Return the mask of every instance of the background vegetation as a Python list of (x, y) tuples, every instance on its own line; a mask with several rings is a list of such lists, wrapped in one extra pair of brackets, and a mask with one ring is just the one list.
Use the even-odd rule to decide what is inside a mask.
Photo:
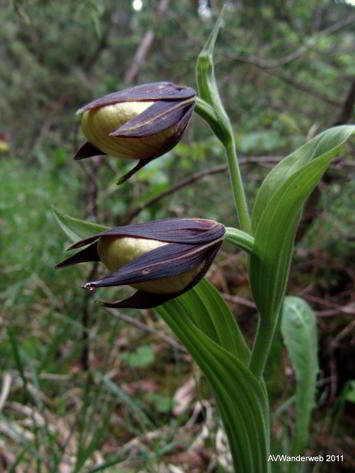
[[(223, 2), (218, 0), (133, 0), (60, 0), (0, 0), (0, 142), (7, 143), (0, 154), (0, 323), (0, 472), (92, 472), (103, 470), (111, 472), (221, 472), (216, 459), (225, 464), (227, 457), (210, 392), (187, 353), (153, 311), (123, 312), (103, 310), (92, 295), (81, 290), (80, 284), (101, 269), (87, 265), (56, 272), (53, 266), (62, 259), (67, 242), (52, 213), (51, 205), (72, 215), (110, 225), (173, 216), (203, 216), (231, 225), (232, 199), (226, 183), (225, 164), (221, 148), (198, 117), (194, 117), (187, 136), (172, 152), (153, 162), (120, 189), (115, 187), (116, 176), (132, 167), (130, 162), (107, 158), (77, 164), (70, 158), (83, 140), (74, 112), (91, 99), (133, 84), (166, 79), (194, 87), (194, 62)], [(233, 121), (250, 203), (263, 176), (272, 165), (310, 137), (332, 125), (354, 122), (355, 82), (355, 7), (350, 0), (250, 1), (228, 1), (228, 14), (216, 47), (216, 71), (224, 103)], [(354, 365), (354, 228), (354, 141), (335, 162), (307, 206), (299, 234), (289, 291), (307, 299), (317, 313), (320, 336), (320, 367), (318, 403), (313, 415), (312, 438), (308, 454), (344, 454), (344, 461), (313, 466), (316, 472), (353, 472), (355, 448)], [(246, 257), (226, 245), (208, 276), (230, 302), (245, 332), (252, 334), (256, 317), (246, 281)], [(292, 402), (277, 411), (294, 394), (294, 376), (280, 339), (273, 348), (267, 374), (273, 408), (277, 413), (274, 420), (275, 452), (279, 453), (293, 415)], [(114, 289), (104, 289), (99, 297), (114, 296)]]

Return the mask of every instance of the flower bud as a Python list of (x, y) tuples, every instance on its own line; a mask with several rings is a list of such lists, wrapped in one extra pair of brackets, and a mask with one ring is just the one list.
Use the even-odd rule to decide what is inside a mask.
[(168, 82), (154, 82), (130, 88), (107, 95), (84, 106), (77, 113), (81, 115), (81, 128), (88, 141), (79, 150), (73, 159), (82, 159), (94, 156), (107, 154), (116, 157), (139, 160), (138, 165), (119, 182), (122, 182), (147, 163), (170, 150), (180, 139), (191, 117), (195, 104), (196, 93), (192, 88), (181, 86)]
[(222, 243), (225, 231), (224, 226), (214, 221), (201, 219), (166, 219), (146, 223), (114, 228), (73, 244), (69, 249), (86, 247), (56, 266), (63, 267), (87, 261), (100, 261), (112, 272), (102, 279), (86, 283), (83, 287), (89, 289), (106, 286), (114, 286), (129, 285), (139, 290), (127, 300), (104, 304), (110, 307), (129, 307), (144, 308), (155, 307), (166, 301), (179, 295), (193, 287), (205, 274), (217, 253)]
[[(101, 262), (111, 271), (115, 271), (125, 265), (130, 263), (139, 257), (155, 249), (168, 244), (160, 241), (126, 237), (124, 238), (109, 237), (98, 240), (97, 249)], [(175, 276), (162, 278), (158, 281), (154, 281), (137, 283), (132, 283), (131, 286), (137, 289), (141, 289), (147, 292), (161, 294), (167, 294), (185, 289), (192, 281), (198, 271), (198, 268)]]

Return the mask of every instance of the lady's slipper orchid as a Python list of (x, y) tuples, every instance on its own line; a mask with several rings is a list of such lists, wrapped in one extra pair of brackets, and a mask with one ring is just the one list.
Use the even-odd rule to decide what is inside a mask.
[(170, 82), (153, 82), (115, 92), (93, 101), (81, 108), (77, 113), (81, 115), (81, 129), (88, 140), (75, 155), (74, 159), (82, 159), (94, 156), (106, 154), (122, 158), (135, 159), (140, 160), (135, 168), (120, 180), (120, 184), (149, 162), (165, 153), (175, 146), (180, 139), (191, 118), (195, 105), (196, 91), (189, 87), (180, 86)]
[(69, 250), (82, 247), (86, 247), (56, 266), (59, 268), (87, 261), (101, 261), (112, 272), (100, 280), (88, 282), (82, 287), (92, 290), (98, 287), (129, 285), (139, 290), (134, 295), (124, 300), (111, 303), (104, 303), (107, 307), (125, 308), (148, 308), (155, 307), (187, 291), (200, 281), (210, 266), (223, 241), (225, 230), (223, 225), (214, 221), (205, 219), (180, 219), (166, 219), (114, 228), (82, 240), (70, 246)]

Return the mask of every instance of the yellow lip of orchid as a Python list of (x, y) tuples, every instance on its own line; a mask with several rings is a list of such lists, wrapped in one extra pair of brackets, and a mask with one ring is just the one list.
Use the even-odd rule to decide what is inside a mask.
[(134, 169), (121, 179), (120, 184), (149, 162), (165, 153), (174, 147), (181, 138), (191, 118), (195, 106), (196, 92), (190, 87), (180, 86), (170, 82), (153, 82), (115, 92), (93, 101), (83, 107), (77, 112), (81, 117), (81, 129), (88, 140), (75, 154), (74, 159), (78, 160), (100, 155), (109, 155), (121, 158), (140, 160)]
[(223, 225), (212, 220), (200, 219), (166, 219), (114, 228), (73, 244), (69, 249), (84, 248), (58, 265), (57, 269), (82, 262), (93, 261), (101, 261), (112, 272), (102, 279), (86, 283), (83, 287), (92, 290), (100, 287), (129, 285), (139, 290), (126, 300), (104, 304), (109, 307), (125, 307), (146, 308), (155, 307), (185, 292), (194, 286), (204, 275), (210, 266), (220, 247), (224, 238), (225, 229)]

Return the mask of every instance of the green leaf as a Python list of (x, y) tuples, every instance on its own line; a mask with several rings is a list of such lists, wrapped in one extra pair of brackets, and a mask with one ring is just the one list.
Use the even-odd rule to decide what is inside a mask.
[(99, 233), (108, 229), (109, 227), (75, 218), (63, 213), (57, 209), (56, 210), (53, 206), (52, 210), (57, 221), (59, 225), (71, 241), (75, 242), (90, 236), (94, 234)]
[(208, 39), (199, 54), (196, 64), (196, 80), (199, 94), (203, 100), (204, 100), (214, 108), (218, 114), (223, 107), (219, 94), (214, 73), (213, 54), (218, 34), (223, 24), (223, 19), (224, 9), (223, 7), (216, 21), (213, 29)]
[(187, 297), (181, 296), (162, 305), (156, 309), (165, 321), (184, 344), (200, 367), (208, 380), (215, 394), (218, 406), (228, 438), (233, 458), (235, 471), (242, 473), (265, 473), (270, 471), (270, 465), (267, 461), (269, 449), (269, 424), (267, 395), (263, 381), (257, 379), (242, 360), (246, 358), (246, 350), (245, 346), (239, 351), (245, 354), (238, 358), (233, 352), (221, 346), (216, 340), (224, 339), (227, 334), (221, 335), (220, 328), (216, 328), (215, 332), (217, 336), (215, 340), (197, 326), (195, 312), (205, 306), (208, 312), (205, 316), (216, 324), (218, 319), (221, 327), (225, 322), (216, 298), (213, 303), (205, 293), (207, 286), (204, 282), (195, 292), (200, 301), (200, 306), (193, 305)]
[(281, 330), (288, 353), (294, 369), (297, 381), (295, 423), (290, 455), (298, 455), (303, 453), (308, 441), (311, 412), (315, 404), (316, 385), (316, 381), (319, 370), (318, 361), (318, 345), (316, 321), (315, 315), (309, 305), (302, 298), (287, 296), (284, 301), (281, 324)]
[(324, 159), (334, 157), (341, 147), (355, 131), (355, 126), (351, 125), (345, 125), (334, 127), (327, 130), (318, 135), (279, 162), (266, 177), (261, 186), (258, 192), (253, 210), (252, 221), (253, 228), (255, 231), (262, 214), (266, 209), (270, 202), (270, 200), (280, 186), (284, 184), (287, 180), (309, 162), (317, 158), (323, 157)]
[(250, 356), (250, 350), (241, 332), (234, 316), (217, 289), (204, 278), (199, 284), (179, 298), (184, 305), (194, 308), (191, 315), (194, 322), (201, 330), (215, 342), (231, 352), (244, 363), (247, 364)]
[(269, 317), (269, 323), (273, 324), (272, 318), (276, 319), (279, 313), (287, 282), (295, 235), (304, 203), (318, 183), (342, 144), (346, 141), (355, 130), (355, 126), (342, 126), (329, 129), (296, 151), (274, 168), (265, 179), (257, 195), (252, 218), (252, 224), (255, 234), (255, 250), (251, 256), (250, 269), (250, 281), (253, 295), (261, 317)]
[(197, 100), (197, 106), (196, 110), (209, 124), (217, 137), (224, 143), (228, 142), (233, 131), (230, 121), (224, 109), (219, 93), (214, 71), (213, 55), (216, 41), (219, 31), (223, 24), (223, 16), (225, 7), (223, 7), (217, 19), (213, 29), (209, 37), (199, 55), (196, 62), (196, 80), (199, 97), (203, 100)]

